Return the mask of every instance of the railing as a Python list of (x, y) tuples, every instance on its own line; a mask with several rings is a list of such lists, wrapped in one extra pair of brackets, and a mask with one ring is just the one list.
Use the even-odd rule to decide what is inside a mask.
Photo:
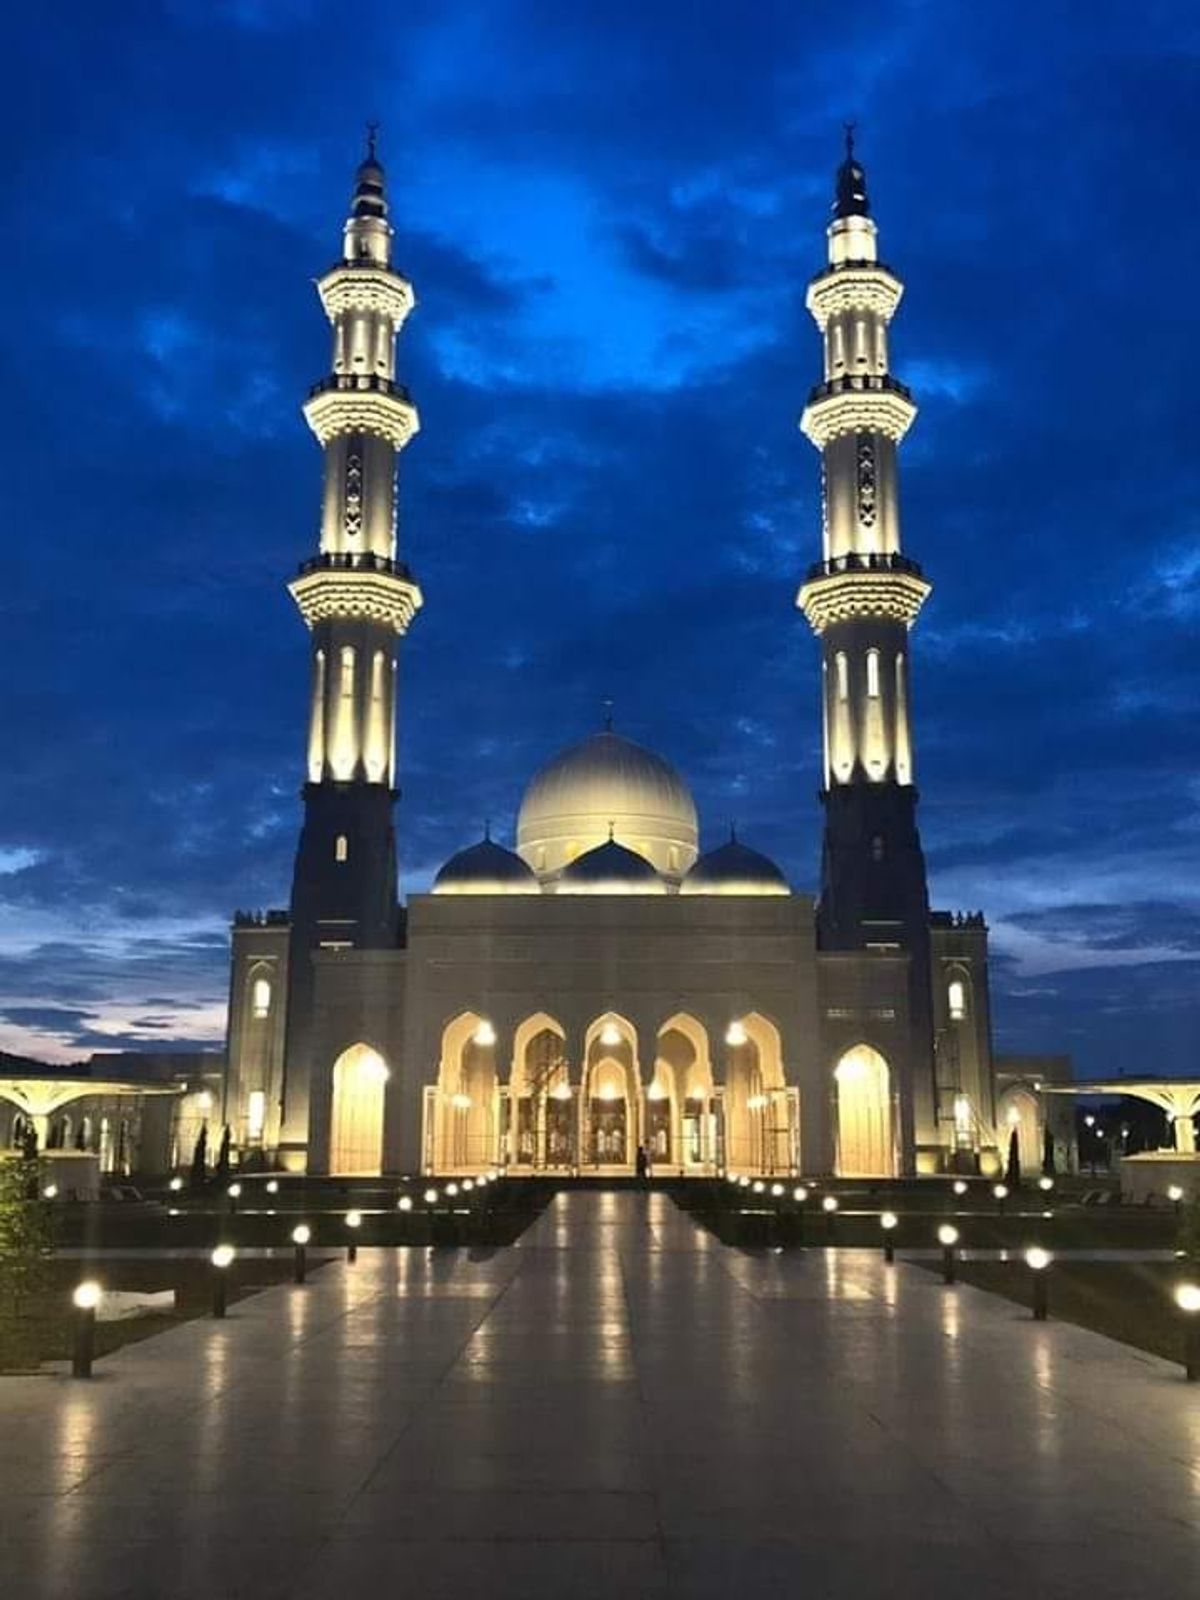
[(917, 562), (899, 553), (859, 553), (851, 552), (815, 564), (808, 569), (805, 580), (810, 582), (826, 576), (857, 572), (892, 572), (908, 574), (918, 578), (923, 577), (922, 569)]
[(835, 396), (850, 393), (894, 393), (913, 404), (912, 390), (891, 375), (846, 374), (827, 380), (813, 387), (809, 396), (809, 405)]
[(328, 376), (311, 386), (308, 398), (314, 398), (322, 394), (332, 392), (350, 392), (379, 393), (411, 404), (411, 396), (406, 387), (392, 380), (372, 374), (342, 373)]
[(411, 572), (403, 562), (368, 552), (330, 552), (321, 554), (300, 563), (298, 569), (299, 575), (325, 570), (340, 570), (360, 572), (375, 572), (411, 581)]

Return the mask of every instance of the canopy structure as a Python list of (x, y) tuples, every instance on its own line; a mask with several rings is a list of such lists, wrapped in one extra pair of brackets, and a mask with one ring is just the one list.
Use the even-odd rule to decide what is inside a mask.
[(1197, 1154), (1194, 1118), (1200, 1111), (1200, 1080), (1174, 1079), (1122, 1079), (1081, 1081), (1068, 1085), (1043, 1085), (1042, 1092), (1060, 1094), (1130, 1096), (1148, 1101), (1166, 1112), (1174, 1127), (1176, 1151), (1181, 1154)]
[(184, 1086), (177, 1084), (150, 1084), (140, 1081), (89, 1078), (0, 1076), (0, 1098), (14, 1104), (32, 1121), (41, 1143), (45, 1143), (48, 1119), (70, 1102), (89, 1097), (176, 1095), (184, 1093)]

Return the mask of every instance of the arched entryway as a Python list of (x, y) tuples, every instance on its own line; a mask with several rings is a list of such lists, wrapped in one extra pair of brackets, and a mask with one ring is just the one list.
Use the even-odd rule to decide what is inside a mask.
[(637, 1149), (642, 1140), (636, 1035), (629, 1021), (611, 1013), (595, 1021), (586, 1035), (580, 1130), (581, 1164), (584, 1170), (630, 1171), (635, 1163)]
[(844, 1177), (892, 1177), (895, 1172), (890, 1073), (885, 1057), (868, 1045), (860, 1044), (847, 1051), (833, 1069), (837, 1112), (837, 1173)]
[(389, 1073), (383, 1058), (370, 1046), (360, 1043), (349, 1048), (335, 1062), (332, 1078), (332, 1105), (330, 1141), (330, 1173), (347, 1176), (378, 1176), (381, 1171), (385, 1088)]
[(755, 1012), (731, 1022), (726, 1034), (726, 1075), (724, 1101), (725, 1148), (726, 1163), (731, 1172), (787, 1173), (793, 1168), (791, 1110), (783, 1070), (780, 1036), (773, 1023)]
[(1012, 1087), (1002, 1096), (999, 1109), (1001, 1137), (1000, 1146), (1000, 1159), (1007, 1164), (1009, 1156), (1012, 1134), (1016, 1132), (1020, 1167), (1025, 1174), (1040, 1172), (1043, 1159), (1043, 1124), (1037, 1097), (1031, 1090), (1021, 1087)]
[(669, 1111), (670, 1123), (669, 1165), (680, 1171), (697, 1173), (714, 1170), (719, 1163), (719, 1141), (712, 1065), (707, 1031), (695, 1018), (682, 1012), (669, 1019), (658, 1032), (655, 1083), (667, 1092), (661, 1105), (652, 1099), (648, 1106), (648, 1133), (653, 1160), (663, 1162), (657, 1147), (662, 1143), (655, 1126), (655, 1118)]
[(509, 1161), (519, 1169), (569, 1168), (575, 1163), (575, 1104), (565, 1056), (565, 1033), (561, 1025), (546, 1013), (537, 1013), (525, 1019), (515, 1031), (505, 1139)]
[(497, 1088), (496, 1065), (496, 1033), (490, 1021), (473, 1012), (458, 1015), (444, 1028), (437, 1087), (432, 1167), (438, 1173), (483, 1171), (495, 1163), (497, 1138), (496, 1119)]

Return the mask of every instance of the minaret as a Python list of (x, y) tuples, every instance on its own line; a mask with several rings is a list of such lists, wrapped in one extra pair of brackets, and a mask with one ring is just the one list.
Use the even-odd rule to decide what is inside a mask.
[(912, 1000), (921, 1056), (928, 1041), (930, 1065), (928, 899), (924, 860), (917, 828), (910, 693), (909, 632), (930, 589), (918, 565), (901, 551), (897, 452), (917, 410), (908, 389), (889, 374), (888, 329), (902, 295), (903, 285), (878, 259), (876, 226), (871, 216), (864, 170), (855, 157), (852, 130), (847, 130), (846, 157), (838, 171), (832, 221), (827, 229), (829, 265), (810, 283), (806, 303), (824, 337), (824, 380), (812, 390), (799, 425), (823, 457), (823, 560), (809, 571), (797, 601), (822, 644), (825, 821), (818, 931), (822, 949), (847, 950), (901, 946), (911, 953)]
[(398, 453), (418, 429), (418, 417), (405, 389), (395, 381), (395, 339), (415, 301), (410, 284), (390, 267), (392, 229), (388, 222), (385, 182), (371, 129), (366, 157), (359, 166), (340, 261), (317, 282), (318, 293), (333, 330), (332, 373), (312, 388), (304, 414), (325, 455), (319, 553), (304, 562), (289, 588), (311, 633), (311, 687), (303, 827), (296, 856), (292, 895), (285, 1135), (293, 1144), (306, 1141), (312, 984), (311, 952), (319, 948), (381, 948), (396, 945), (398, 930), (397, 868), (392, 812), (397, 795), (395, 767), (396, 645), (422, 601), (419, 588), (397, 554), (396, 470)]

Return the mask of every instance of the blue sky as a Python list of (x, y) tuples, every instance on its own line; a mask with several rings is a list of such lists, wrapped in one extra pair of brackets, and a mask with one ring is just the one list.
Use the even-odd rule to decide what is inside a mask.
[(1200, 365), (1197, 81), (1200, 23), (1185, 4), (800, 3), (396, 4), (315, 0), (134, 0), (118, 8), (68, 1), (10, 23), (1, 341), (6, 759), (0, 794), (0, 1047), (64, 1060), (97, 1048), (218, 1040), (224, 1010), (226, 925), (233, 907), (285, 904), (299, 811), (307, 650), (283, 581), (315, 542), (320, 462), (298, 404), (328, 364), (328, 338), (311, 280), (333, 260), (365, 118), (380, 119), (401, 266), (419, 296), (400, 353), (424, 426), (402, 461), (402, 541), (427, 596), (402, 660), (400, 837), (404, 886), (415, 890), (489, 818), (503, 832), (536, 765), (595, 726), (609, 696), (621, 730), (670, 756), (692, 781), (710, 842), (734, 819), (804, 889), (814, 889), (819, 852), (817, 651), (792, 598), (819, 541), (817, 459), (794, 425), (820, 356), (802, 296), (819, 264), (843, 119), (856, 118), (886, 256), (909, 285), (893, 337), (894, 366), (922, 402), (903, 460), (904, 540), (936, 584), (915, 643), (918, 776), (935, 903), (987, 910), (993, 927), (995, 1026), (1001, 1048), (1071, 1050), (1081, 1071), (1196, 1071), (1200, 1028), (1200, 541), (1194, 387)]

